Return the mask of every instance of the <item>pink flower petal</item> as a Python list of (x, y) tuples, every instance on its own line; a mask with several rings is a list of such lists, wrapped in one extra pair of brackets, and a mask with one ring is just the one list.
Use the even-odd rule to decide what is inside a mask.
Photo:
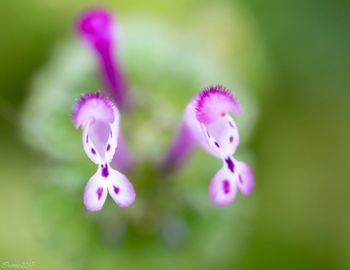
[(96, 141), (96, 139), (92, 140), (90, 132), (90, 124), (87, 124), (83, 130), (83, 134), (82, 138), (83, 146), (85, 152), (92, 162), (96, 163), (94, 164), (99, 164), (103, 163), (103, 160), (101, 156), (100, 155), (100, 151), (97, 150), (99, 149), (95, 146), (94, 141)]
[(205, 126), (200, 123), (196, 117), (195, 100), (194, 98), (187, 106), (185, 110), (184, 116), (183, 123), (185, 127), (189, 132), (188, 140), (189, 139), (190, 139), (192, 144), (195, 145), (199, 145), (206, 151), (214, 156), (220, 157), (221, 155), (217, 153), (216, 149), (208, 142), (207, 134), (205, 130)]
[(76, 103), (73, 109), (73, 121), (76, 128), (83, 126), (91, 122), (97, 121), (97, 120), (108, 123), (112, 123), (115, 117), (119, 117), (119, 112), (118, 115), (115, 115), (116, 110), (113, 104), (109, 99), (98, 92), (95, 93), (89, 93), (82, 96)]
[(239, 143), (239, 138), (238, 129), (235, 122), (227, 112), (232, 112), (239, 113), (239, 106), (237, 100), (226, 90), (220, 86), (210, 87), (206, 90), (198, 94), (187, 106), (184, 115), (184, 123), (191, 132), (192, 138), (194, 138), (195, 142), (211, 154), (219, 158), (223, 158), (234, 153)]
[(234, 200), (237, 193), (237, 184), (234, 178), (234, 174), (231, 173), (228, 169), (226, 165), (224, 165), (216, 174), (213, 178), (210, 184), (209, 189), (209, 195), (213, 203), (219, 205), (226, 205), (228, 204)]
[(87, 210), (93, 212), (101, 210), (107, 197), (107, 187), (105, 179), (101, 176), (99, 170), (95, 175), (91, 177), (86, 186), (84, 192), (84, 204)]
[(239, 138), (238, 129), (233, 119), (228, 115), (226, 115), (217, 119), (210, 124), (206, 125), (203, 125), (205, 130), (205, 136), (211, 146), (212, 150), (219, 154), (216, 156), (224, 157), (233, 155), (239, 143)]
[(73, 109), (73, 119), (76, 127), (82, 126), (83, 130), (83, 143), (84, 149), (89, 158), (96, 164), (100, 164), (111, 161), (114, 155), (117, 145), (119, 130), (120, 115), (117, 109), (108, 98), (99, 93), (93, 93), (82, 96)]
[(245, 163), (240, 161), (236, 161), (238, 176), (237, 184), (242, 193), (242, 194), (247, 195), (251, 194), (254, 188), (255, 184), (254, 175), (249, 165)]
[(136, 194), (132, 185), (125, 175), (124, 175), (117, 171), (111, 168), (109, 168), (108, 186), (108, 190), (110, 195), (118, 206), (123, 207), (127, 207), (133, 203), (136, 197)]
[(219, 86), (211, 86), (206, 89), (199, 94), (196, 101), (196, 106), (197, 114), (196, 114), (198, 121), (204, 124), (209, 124), (219, 117), (224, 115), (229, 112), (233, 112), (239, 116), (240, 110), (239, 104), (237, 100), (227, 89), (222, 86), (218, 85)]
[(107, 142), (104, 143), (103, 148), (105, 155), (105, 161), (109, 164), (112, 160), (117, 150), (120, 154), (120, 151), (115, 149), (117, 149), (117, 147), (119, 139), (119, 119), (117, 122), (116, 120), (111, 124), (109, 126), (109, 131), (108, 138)]

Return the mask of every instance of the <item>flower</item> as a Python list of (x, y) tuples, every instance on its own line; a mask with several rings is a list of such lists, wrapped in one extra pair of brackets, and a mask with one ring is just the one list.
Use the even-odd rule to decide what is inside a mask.
[(235, 199), (238, 187), (244, 195), (249, 195), (252, 191), (255, 185), (253, 173), (249, 165), (232, 157), (239, 143), (239, 135), (237, 125), (228, 113), (240, 114), (240, 107), (236, 98), (227, 89), (219, 85), (217, 86), (211, 86), (200, 92), (188, 105), (185, 110), (183, 122), (179, 133), (168, 155), (167, 163), (172, 162), (179, 163), (195, 145), (199, 145), (212, 155), (223, 160), (223, 167), (216, 173), (211, 182), (209, 188), (209, 195), (214, 204), (221, 205), (227, 205)]
[[(116, 57), (114, 57), (113, 52), (115, 45), (115, 40), (114, 35), (116, 26), (115, 19), (111, 11), (103, 8), (93, 8), (85, 11), (78, 17), (76, 25), (77, 33), (93, 50), (100, 62), (99, 68), (104, 77), (105, 83), (110, 94), (121, 109), (125, 109), (127, 100), (127, 89), (125, 77)], [(134, 162), (133, 158), (128, 149), (126, 141), (121, 131), (121, 133), (119, 137), (117, 153), (113, 159), (112, 164), (116, 164), (120, 168), (130, 168)]]
[(110, 162), (112, 161), (117, 145), (119, 133), (120, 116), (119, 112), (112, 102), (108, 98), (97, 92), (83, 95), (77, 102), (73, 109), (73, 121), (76, 128), (82, 127), (83, 133), (82, 140), (84, 149), (87, 155), (98, 167), (97, 171), (90, 179), (85, 187), (84, 196), (84, 205), (90, 211), (97, 211), (101, 210), (107, 197), (107, 190), (114, 201), (121, 207), (126, 207), (134, 202), (136, 195), (133, 187), (126, 176), (115, 170), (110, 167)]
[(87, 44), (94, 49), (94, 51), (100, 61), (100, 67), (108, 89), (119, 107), (123, 109), (126, 107), (127, 95), (127, 88), (125, 78), (118, 62), (114, 57), (113, 52), (115, 45), (115, 39), (114, 35), (116, 26), (114, 16), (109, 10), (101, 8), (93, 8), (82, 13), (78, 18), (76, 26), (78, 33)]

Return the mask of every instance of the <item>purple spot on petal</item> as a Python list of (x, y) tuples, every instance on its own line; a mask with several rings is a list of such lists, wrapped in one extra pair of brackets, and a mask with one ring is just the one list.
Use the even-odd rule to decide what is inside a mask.
[(95, 156), (96, 152), (94, 148), (93, 148), (91, 148), (92, 155), (93, 153)]
[(225, 179), (224, 181), (223, 179), (222, 185), (224, 193), (227, 194), (230, 192), (230, 183), (229, 181)]
[(239, 173), (238, 178), (239, 182), (242, 184), (243, 184), (243, 180), (240, 174)]
[(220, 146), (218, 142), (215, 142), (216, 147), (220, 148)]
[(234, 139), (233, 136), (229, 136), (231, 137), (229, 139), (230, 143), (232, 143)]
[(98, 196), (98, 200), (100, 200), (103, 193), (103, 188), (101, 187), (99, 187), (96, 192), (97, 196)]
[(230, 121), (229, 120), (229, 124), (232, 129), (234, 129), (234, 126), (232, 122)]
[(88, 135), (87, 137), (86, 135), (86, 143), (88, 143), (89, 139)]
[(210, 134), (208, 130), (207, 133), (208, 138), (210, 138)]
[(113, 186), (115, 194), (118, 194), (120, 190), (118, 187), (114, 186)]
[(101, 165), (102, 169), (102, 171), (101, 175), (106, 178), (109, 176), (108, 166), (106, 163), (105, 166)]
[(110, 144), (108, 144), (107, 147), (106, 151), (109, 151), (110, 149)]
[(225, 161), (229, 169), (233, 174), (234, 172), (234, 168), (235, 166), (231, 158), (229, 156), (226, 160), (225, 158)]

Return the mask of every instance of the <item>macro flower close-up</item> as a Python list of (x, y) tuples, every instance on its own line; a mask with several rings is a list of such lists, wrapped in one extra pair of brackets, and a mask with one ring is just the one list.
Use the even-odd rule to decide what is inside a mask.
[(81, 97), (73, 109), (73, 120), (76, 128), (82, 126), (83, 131), (82, 142), (87, 155), (98, 167), (97, 171), (91, 178), (85, 188), (84, 195), (84, 204), (87, 209), (91, 211), (97, 211), (102, 208), (108, 193), (120, 207), (128, 207), (135, 199), (135, 192), (130, 182), (124, 175), (110, 167), (118, 142), (120, 117), (118, 111), (111, 101), (99, 93), (91, 93)]
[(201, 92), (187, 105), (184, 115), (184, 120), (174, 144), (173, 144), (166, 160), (169, 166), (176, 166), (176, 163), (180, 163), (194, 145), (199, 145), (204, 148), (207, 152), (223, 161), (223, 166), (215, 175), (209, 187), (209, 194), (213, 203), (220, 205), (225, 205), (234, 200), (237, 192), (238, 187), (244, 195), (250, 195), (254, 186), (254, 176), (252, 170), (246, 163), (236, 160), (231, 156), (234, 154), (239, 143), (239, 137), (238, 128), (234, 121), (228, 113), (232, 112), (238, 115), (240, 114), (240, 106), (237, 99), (230, 92), (221, 85), (216, 86), (211, 86)]
[[(76, 128), (81, 126), (83, 130), (83, 146), (87, 155), (98, 167), (96, 174), (89, 180), (84, 193), (84, 202), (86, 209), (93, 212), (101, 210), (107, 196), (107, 190), (118, 206), (127, 207), (135, 200), (135, 192), (131, 184), (126, 177), (109, 166), (115, 154), (116, 166), (118, 166), (118, 160), (129, 159), (129, 154), (115, 150), (118, 144), (123, 144), (123, 149), (128, 149), (125, 140), (119, 140), (120, 115), (117, 105), (128, 115), (128, 111), (137, 109), (126, 86), (126, 80), (119, 64), (113, 53), (116, 37), (115, 31), (116, 27), (115, 19), (110, 11), (102, 8), (94, 8), (80, 14), (77, 23), (77, 31), (82, 40), (87, 43), (96, 57), (99, 61), (99, 68), (104, 80), (108, 94), (112, 97), (113, 101), (97, 92), (83, 95), (75, 104), (73, 110), (73, 121)], [(238, 115), (240, 111), (237, 99), (230, 92), (221, 85), (209, 87), (201, 92), (187, 107), (184, 118), (184, 126), (180, 129), (187, 134), (180, 134), (168, 155), (161, 164), (165, 164), (166, 172), (172, 173), (172, 169), (179, 165), (179, 158), (186, 155), (191, 144), (199, 143), (210, 153), (223, 160), (224, 166), (215, 176), (209, 188), (209, 194), (214, 204), (221, 205), (226, 205), (235, 198), (238, 186), (244, 195), (251, 193), (254, 183), (254, 177), (251, 169), (247, 164), (233, 160), (231, 156), (235, 151), (239, 142), (238, 129), (234, 121), (227, 113), (233, 112)], [(126, 103), (134, 103), (134, 108), (127, 108)], [(162, 170), (163, 168), (155, 166), (154, 170)]]
[(350, 236), (348, 163), (349, 143), (349, 85), (347, 49), (350, 45), (347, 36), (349, 20), (344, 3), (327, 0), (287, 1), (202, 1), (78, 0), (71, 2), (48, 0), (0, 1), (0, 20), (2, 27), (0, 47), (0, 269), (83, 270), (103, 269), (230, 270), (274, 269), (278, 270), (349, 269)]

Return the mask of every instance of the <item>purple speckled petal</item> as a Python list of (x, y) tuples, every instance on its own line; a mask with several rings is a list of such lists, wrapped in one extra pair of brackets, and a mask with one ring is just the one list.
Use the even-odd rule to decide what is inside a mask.
[(237, 181), (239, 189), (241, 190), (242, 194), (247, 195), (251, 194), (254, 188), (255, 184), (254, 175), (249, 165), (244, 162), (239, 161), (235, 161), (237, 168), (238, 177)]
[(123, 207), (127, 207), (131, 205), (134, 201), (136, 197), (136, 194), (132, 185), (125, 175), (124, 175), (117, 171), (111, 168), (109, 170), (109, 175), (108, 190), (110, 195), (118, 206)]
[(87, 155), (90, 159), (90, 160), (96, 164), (101, 164), (103, 161), (102, 157), (101, 157), (97, 147), (95, 145), (90, 135), (90, 124), (86, 124), (88, 125), (84, 126), (82, 140), (84, 150)]
[(220, 86), (212, 86), (201, 92), (190, 102), (186, 108), (184, 115), (184, 124), (188, 126), (195, 141), (197, 143), (209, 153), (221, 159), (228, 155), (232, 155), (235, 151), (239, 143), (239, 136), (238, 129), (235, 122), (228, 113), (233, 112), (239, 115), (239, 105), (236, 98), (227, 90)]
[(99, 93), (90, 93), (82, 96), (73, 108), (73, 120), (76, 127), (82, 126), (83, 130), (83, 138), (82, 138), (84, 149), (89, 158), (95, 163), (98, 164), (111, 161), (114, 155), (118, 140), (120, 116), (118, 110), (108, 98)]
[(120, 139), (119, 138), (120, 121), (120, 117), (119, 113), (115, 107), (114, 113), (116, 114), (115, 121), (111, 124), (109, 126), (108, 140), (104, 143), (103, 148), (105, 152), (105, 162), (110, 163), (115, 155), (115, 152), (120, 152), (119, 147), (120, 149), (120, 145), (117, 149), (117, 146)]
[(228, 204), (234, 200), (237, 193), (237, 184), (234, 178), (234, 174), (231, 173), (228, 169), (226, 165), (224, 165), (216, 174), (213, 178), (210, 184), (209, 189), (209, 195), (213, 203), (219, 205), (226, 205)]
[(103, 206), (107, 196), (107, 184), (105, 180), (101, 175), (100, 170), (98, 170), (98, 172), (93, 176), (91, 178), (88, 182), (85, 188), (84, 193), (84, 204), (87, 210), (93, 212), (101, 210)]
[(234, 120), (227, 113), (225, 116), (220, 116), (210, 124), (202, 126), (207, 134), (206, 138), (214, 151), (216, 152), (220, 152), (220, 156), (224, 155), (225, 156), (234, 154), (239, 143), (239, 136), (238, 129), (236, 125)]
[(212, 147), (208, 140), (208, 134), (205, 129), (205, 126), (198, 121), (196, 117), (196, 110), (195, 106), (196, 102), (194, 98), (187, 106), (185, 110), (183, 122), (183, 124), (188, 130), (188, 132), (192, 135), (188, 137), (192, 139), (191, 144), (196, 145), (200, 145), (205, 150), (211, 154), (218, 157), (221, 157), (221, 154), (218, 153), (216, 149)]

